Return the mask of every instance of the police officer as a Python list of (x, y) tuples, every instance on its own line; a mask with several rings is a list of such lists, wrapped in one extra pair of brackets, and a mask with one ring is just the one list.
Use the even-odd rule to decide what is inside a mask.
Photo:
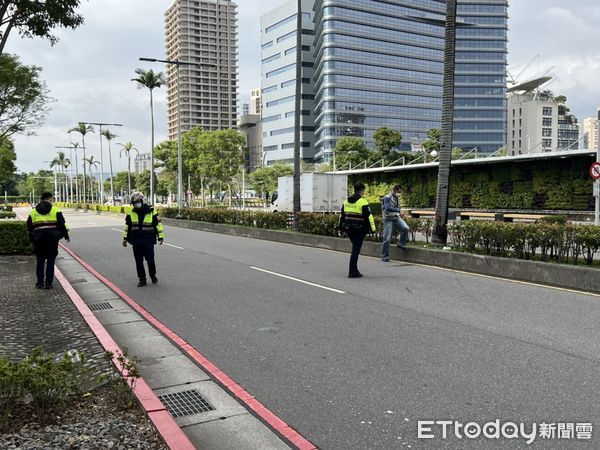
[(346, 233), (352, 243), (352, 249), (349, 267), (348, 278), (359, 278), (363, 276), (358, 269), (357, 263), (361, 248), (366, 234), (376, 232), (375, 222), (370, 210), (368, 201), (363, 198), (365, 189), (365, 185), (361, 183), (354, 184), (354, 195), (350, 196), (344, 203), (342, 208), (340, 220), (340, 230)]
[(141, 287), (146, 285), (146, 274), (143, 261), (146, 260), (149, 274), (152, 283), (157, 283), (156, 270), (154, 251), (154, 246), (158, 240), (159, 245), (162, 245), (164, 238), (164, 229), (157, 212), (151, 207), (145, 203), (143, 194), (139, 192), (134, 192), (131, 196), (131, 203), (134, 207), (127, 215), (125, 221), (125, 227), (123, 237), (123, 247), (127, 247), (127, 242), (132, 245), (139, 281), (137, 286)]
[(62, 213), (59, 208), (53, 205), (53, 195), (49, 192), (44, 192), (41, 196), (41, 200), (30, 213), (27, 222), (27, 229), (31, 243), (32, 242), (37, 260), (36, 273), (37, 279), (36, 288), (41, 289), (51, 289), (54, 278), (54, 270), (55, 262), (58, 252), (58, 243), (63, 238), (68, 242), (70, 242), (68, 230)]

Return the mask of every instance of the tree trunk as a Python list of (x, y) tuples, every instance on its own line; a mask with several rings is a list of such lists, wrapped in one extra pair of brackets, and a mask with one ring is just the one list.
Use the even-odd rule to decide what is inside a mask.
[(439, 244), (447, 244), (448, 201), (450, 186), (450, 176), (451, 156), (453, 144), (453, 133), (454, 101), (456, 30), (457, 6), (457, 0), (447, 0), (446, 24), (445, 37), (444, 64), (443, 98), (442, 115), (441, 144), (439, 159), (438, 182), (436, 202), (435, 221), (432, 242)]
[(300, 162), (301, 136), (301, 109), (302, 75), (302, 0), (297, 0), (296, 43), (296, 73), (295, 96), (294, 138), (294, 165), (293, 188), (293, 208), (294, 214), (293, 225), (293, 229), (297, 231), (299, 227), (299, 215), (301, 207), (300, 202), (300, 178), (301, 166)]
[(110, 139), (108, 143), (109, 147), (108, 149), (109, 153), (109, 159), (110, 179), (111, 198), (111, 202), (114, 206), (114, 187), (113, 174), (112, 157), (111, 150), (111, 146)]
[(150, 153), (151, 157), (150, 166), (150, 204), (153, 205), (154, 203), (154, 159), (153, 155), (154, 145), (154, 127), (153, 104), (153, 93), (151, 88), (150, 93), (151, 117), (151, 149)]
[(131, 181), (130, 162), (130, 156), (129, 152), (127, 153), (128, 157), (128, 196), (130, 199), (131, 195)]

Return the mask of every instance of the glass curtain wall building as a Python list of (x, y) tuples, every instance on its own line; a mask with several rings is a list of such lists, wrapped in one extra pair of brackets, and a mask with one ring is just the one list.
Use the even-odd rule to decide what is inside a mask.
[[(427, 130), (441, 127), (444, 33), (446, 2), (442, 0), (315, 0), (315, 143), (317, 160), (329, 160), (337, 141), (344, 136), (361, 137), (370, 148), (374, 145), (373, 133), (383, 126), (400, 131), (404, 137), (404, 150), (426, 139)], [(460, 18), (474, 25), (459, 29), (457, 41), (456, 123), (455, 132), (456, 145), (468, 149), (475, 147), (484, 152), (495, 151), (506, 143), (506, 44), (507, 0), (459, 1)]]
[(457, 27), (454, 136), (454, 147), (461, 147), (465, 152), (477, 147), (479, 152), (488, 153), (494, 152), (507, 144), (507, 94), (506, 89), (508, 0), (458, 0), (458, 18), (471, 26)]
[[(293, 164), (294, 142), (295, 95), (296, 69), (296, 51), (297, 5), (296, 0), (289, 0), (283, 5), (263, 15), (261, 19), (262, 75), (261, 80), (262, 93), (263, 159), (263, 165), (271, 165), (277, 162)], [(302, 0), (302, 48), (301, 153), (303, 159), (311, 162), (314, 158), (314, 94), (312, 81), (314, 74), (313, 43), (314, 39), (313, 26), (313, 0)]]

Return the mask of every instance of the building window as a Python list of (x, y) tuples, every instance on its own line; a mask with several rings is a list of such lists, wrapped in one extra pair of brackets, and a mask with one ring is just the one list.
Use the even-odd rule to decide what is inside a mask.
[(543, 116), (552, 116), (552, 107), (543, 107)]

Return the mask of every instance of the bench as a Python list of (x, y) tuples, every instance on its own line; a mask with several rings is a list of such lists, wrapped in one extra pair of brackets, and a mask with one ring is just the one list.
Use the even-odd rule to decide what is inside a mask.
[(544, 215), (534, 214), (504, 214), (504, 220), (508, 222), (512, 222), (516, 219), (519, 220), (536, 221), (540, 220), (544, 217), (546, 217)]
[(435, 211), (425, 210), (412, 210), (406, 212), (413, 218), (420, 218), (423, 216), (431, 217), (435, 217)]
[(458, 214), (461, 220), (468, 220), (474, 218), (487, 219), (498, 220), (502, 220), (503, 214), (499, 213), (478, 212), (474, 211), (463, 211)]

